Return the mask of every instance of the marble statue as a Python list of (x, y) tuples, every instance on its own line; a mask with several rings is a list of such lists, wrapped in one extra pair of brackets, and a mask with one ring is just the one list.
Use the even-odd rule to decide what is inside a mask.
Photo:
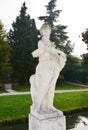
[[(32, 106), (32, 111), (35, 112), (42, 114), (43, 113), (51, 113), (57, 111), (57, 110), (58, 109), (54, 108), (53, 103), (54, 94), (56, 82), (61, 71), (65, 65), (66, 60), (66, 56), (65, 53), (58, 49), (56, 49), (55, 44), (49, 40), (50, 35), (51, 31), (51, 29), (49, 25), (45, 24), (44, 23), (40, 30), (40, 33), (42, 36), (41, 40), (38, 43), (38, 49), (32, 52), (33, 57), (37, 57), (39, 58), (39, 62), (36, 68), (36, 70), (35, 74), (30, 77), (31, 89), (31, 94), (33, 103)], [(57, 112), (61, 115), (64, 114), (60, 111)]]

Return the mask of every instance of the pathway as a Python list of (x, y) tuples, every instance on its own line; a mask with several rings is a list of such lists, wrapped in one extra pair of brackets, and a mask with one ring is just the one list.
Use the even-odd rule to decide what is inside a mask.
[(80, 89), (68, 90), (55, 90), (55, 93), (60, 93), (73, 92), (77, 92), (84, 91), (88, 91), (88, 88), (84, 88), (86, 89)]
[(79, 86), (88, 87), (88, 85), (80, 84), (79, 83), (67, 82), (67, 83)]
[[(9, 90), (11, 91), (7, 91), (10, 93), (1, 93), (0, 96), (4, 96), (17, 95), (23, 95), (30, 94), (30, 92), (18, 92), (13, 90)], [(55, 90), (55, 93), (66, 93), (69, 92), (67, 93), (72, 92), (77, 92), (84, 91), (88, 91), (88, 88), (84, 89), (80, 89), (72, 90)]]

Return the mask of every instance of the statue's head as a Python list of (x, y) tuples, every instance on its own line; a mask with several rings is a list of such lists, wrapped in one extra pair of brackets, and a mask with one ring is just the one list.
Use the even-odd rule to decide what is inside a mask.
[(40, 29), (40, 34), (43, 36), (49, 36), (51, 33), (51, 28), (46, 22), (45, 25), (44, 23)]

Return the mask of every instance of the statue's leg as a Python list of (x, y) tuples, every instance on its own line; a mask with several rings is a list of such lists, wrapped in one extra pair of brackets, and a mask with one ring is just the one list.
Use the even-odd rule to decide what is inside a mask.
[(56, 78), (53, 78), (50, 84), (48, 92), (47, 105), (48, 110), (49, 109), (53, 109), (53, 105), (54, 93), (55, 90)]
[(61, 115), (63, 115), (63, 112), (59, 110), (56, 109), (53, 105), (53, 101), (54, 97), (55, 87), (57, 79), (58, 78), (53, 78), (53, 79), (50, 85), (51, 85), (49, 89), (48, 97), (47, 102), (47, 108), (53, 111), (53, 112), (57, 112)]
[(46, 83), (43, 83), (38, 92), (37, 99), (36, 97), (37, 107), (39, 111), (42, 111), (40, 112), (46, 111), (47, 107), (47, 103), (48, 93), (48, 87)]
[(31, 105), (34, 107), (36, 103), (36, 96), (37, 96), (35, 83), (35, 75), (32, 75), (30, 78), (31, 90), (30, 89), (32, 100), (33, 104)]
[(55, 90), (55, 86), (59, 75), (59, 72), (56, 68), (56, 71), (54, 71), (53, 76), (50, 83), (48, 95), (47, 104), (48, 108), (54, 110), (55, 109), (53, 105), (54, 94)]
[(49, 91), (48, 94), (47, 104), (48, 108), (54, 110), (53, 102), (54, 96), (55, 87), (59, 74), (59, 70), (58, 65), (55, 64), (54, 71), (53, 69), (52, 77), (50, 81)]

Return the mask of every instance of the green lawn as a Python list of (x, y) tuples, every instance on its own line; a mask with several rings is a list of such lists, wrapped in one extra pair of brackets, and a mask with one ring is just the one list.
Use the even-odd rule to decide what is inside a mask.
[[(32, 103), (30, 95), (17, 95), (15, 96), (6, 96), (0, 97), (0, 122), (4, 120), (22, 119), (27, 118), (28, 116), (28, 114), (30, 110), (29, 108)], [(88, 91), (86, 92), (78, 92), (64, 93), (56, 94), (54, 99), (54, 103), (55, 107), (61, 110), (66, 111), (75, 109), (80, 108), (88, 107)]]
[(82, 108), (88, 107), (88, 91), (84, 91), (86, 92), (76, 92), (64, 93), (60, 93), (55, 95), (54, 104), (57, 109), (59, 109), (59, 108), (64, 111), (73, 110), (73, 109)]
[(27, 117), (29, 112), (29, 108), (31, 104), (32, 100), (31, 102), (31, 98), (30, 95), (18, 95), (14, 96), (4, 96), (0, 97), (0, 120), (7, 120), (18, 119)]

